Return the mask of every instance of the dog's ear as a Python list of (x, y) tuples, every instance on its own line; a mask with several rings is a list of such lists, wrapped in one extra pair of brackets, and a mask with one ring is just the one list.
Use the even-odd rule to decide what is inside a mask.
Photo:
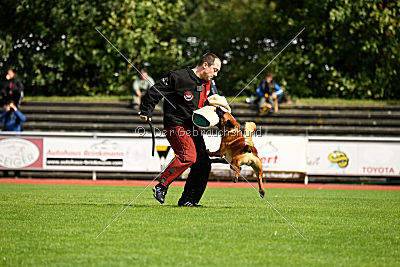
[(216, 108), (216, 112), (219, 118), (222, 118), (224, 116), (225, 112), (218, 106)]

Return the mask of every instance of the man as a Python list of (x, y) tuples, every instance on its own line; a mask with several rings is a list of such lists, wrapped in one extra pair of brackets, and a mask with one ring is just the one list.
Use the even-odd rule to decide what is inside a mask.
[(6, 106), (0, 118), (0, 123), (4, 124), (3, 129), (3, 131), (17, 131), (17, 132), (21, 131), (21, 127), (22, 123), (26, 121), (26, 119), (22, 112), (19, 110), (12, 100), (6, 105)]
[[(3, 131), (14, 131), (18, 132), (21, 131), (21, 127), (22, 123), (26, 121), (26, 119), (22, 112), (19, 110), (12, 100), (6, 105), (6, 106), (0, 118), (0, 122), (5, 125), (2, 127)], [(20, 171), (15, 169), (14, 174), (15, 178), (20, 176)], [(3, 171), (4, 175), (2, 176), (7, 177), (8, 177), (8, 171)], [(10, 153), (12, 152), (14, 151), (10, 151)]]
[[(291, 104), (289, 97), (285, 94), (283, 90), (273, 79), (273, 73), (267, 73), (265, 79), (264, 78), (258, 87), (257, 87), (256, 91), (259, 98), (259, 111), (260, 113), (265, 109), (273, 104), (274, 110), (276, 112), (278, 112), (278, 104), (285, 102)], [(266, 103), (268, 98), (268, 101), (271, 103)]]
[(5, 98), (3, 101), (7, 103), (8, 102), (12, 100), (17, 106), (20, 104), (24, 95), (23, 91), (24, 87), (21, 81), (16, 76), (15, 78), (15, 73), (13, 69), (9, 69), (6, 76), (5, 89)]
[(141, 72), (140, 77), (135, 80), (133, 84), (133, 89), (134, 91), (132, 103), (134, 108), (140, 105), (141, 101), (141, 99), (144, 94), (154, 83), (154, 81), (148, 74), (145, 70), (141, 70)]
[(206, 147), (202, 135), (194, 126), (192, 122), (192, 112), (198, 109), (204, 107), (207, 99), (213, 92), (217, 88), (212, 89), (212, 79), (216, 77), (221, 67), (221, 61), (215, 54), (207, 53), (201, 57), (201, 58), (195, 67), (182, 69), (171, 72), (159, 82), (149, 89), (146, 94), (142, 99), (140, 116), (145, 122), (150, 117), (155, 105), (163, 97), (165, 97), (164, 106), (164, 125), (167, 138), (176, 155), (175, 157), (161, 175), (159, 179), (159, 183), (153, 188), (155, 198), (163, 205), (168, 187), (182, 172), (191, 167), (182, 195), (178, 202), (178, 206), (197, 206), (203, 194), (207, 184), (211, 166), (210, 160), (206, 151)]

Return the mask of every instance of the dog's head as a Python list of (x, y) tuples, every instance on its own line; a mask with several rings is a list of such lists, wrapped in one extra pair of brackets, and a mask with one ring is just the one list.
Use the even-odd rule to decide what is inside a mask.
[(231, 130), (235, 128), (239, 128), (240, 130), (240, 125), (235, 119), (229, 112), (226, 112), (219, 107), (217, 107), (216, 110), (216, 112), (219, 118), (219, 122), (217, 125), (218, 128), (223, 131), (227, 131)]

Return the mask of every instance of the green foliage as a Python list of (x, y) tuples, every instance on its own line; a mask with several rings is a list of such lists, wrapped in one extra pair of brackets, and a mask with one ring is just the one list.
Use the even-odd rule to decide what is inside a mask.
[[(154, 0), (133, 1), (127, 0), (83, 1), (3, 0), (0, 12), (0, 67), (3, 74), (8, 67), (15, 67), (27, 87), (27, 94), (62, 95), (94, 95), (99, 94), (128, 95), (132, 93), (131, 84), (137, 73), (95, 30), (96, 26), (138, 68), (147, 67), (154, 78), (158, 79), (169, 70), (195, 64), (199, 56), (206, 51), (213, 51), (223, 59), (224, 64), (216, 85), (224, 94), (234, 96), (246, 87), (242, 95), (251, 95), (267, 71), (275, 73), (277, 82), (295, 97), (328, 97), (374, 99), (400, 99), (400, 24), (400, 1), (364, 0), (274, 0), (230, 0), (214, 1), (208, 0), (176, 1)], [(254, 78), (304, 26), (306, 30), (291, 44), (255, 79)]]
[(257, 79), (250, 84), (244, 93), (252, 93), (267, 71), (275, 73), (277, 81), (293, 95), (301, 97), (326, 97), (388, 99), (400, 97), (399, 75), (400, 59), (400, 34), (398, 21), (400, 16), (400, 2), (396, 1), (383, 2), (378, 0), (365, 1), (333, 0), (314, 0), (292, 1), (286, 0), (272, 1), (258, 1), (234, 0), (215, 3), (210, 1), (196, 1), (197, 8), (187, 8), (191, 18), (188, 34), (195, 36), (198, 41), (186, 49), (192, 54), (199, 55), (208, 48), (222, 56), (228, 62), (223, 67), (218, 84), (226, 94), (234, 95), (252, 80), (295, 35), (305, 26), (305, 31), (285, 50), (270, 65)]
[(144, 191), (137, 200), (96, 239), (96, 235), (137, 195), (142, 191), (143, 187), (118, 186), (9, 185), (1, 184), (0, 189), (0, 265), (5, 266), (58, 266), (62, 265), (81, 266), (281, 266), (398, 266), (400, 257), (399, 249), (400, 217), (400, 194), (395, 191), (381, 191), (281, 189), (266, 189), (266, 198), (307, 237), (306, 242), (251, 188), (208, 188), (201, 202), (203, 208), (188, 208), (176, 206), (183, 187), (170, 187), (164, 205), (160, 205), (152, 196), (151, 187)]
[(305, 54), (310, 60), (309, 72), (316, 78), (309, 81), (308, 85), (323, 92), (313, 95), (326, 97), (333, 95), (348, 98), (362, 98), (383, 99), (398, 98), (400, 94), (400, 88), (397, 83), (400, 77), (398, 71), (400, 64), (400, 32), (398, 28), (398, 19), (400, 15), (400, 2), (384, 3), (380, 1), (351, 1), (345, 0), (337, 1), (327, 0), (321, 2), (321, 6), (315, 6), (315, 1), (305, 1), (305, 6), (298, 9), (293, 17), (298, 18), (303, 15), (307, 30), (304, 35), (306, 43)]
[(151, 67), (153, 72), (158, 73), (175, 66), (180, 62), (182, 55), (182, 50), (175, 37), (175, 32), (177, 28), (177, 20), (182, 16), (184, 9), (183, 1), (136, 1), (122, 0), (90, 1), (66, 0), (49, 2), (44, 0), (26, 1), (18, 1), (6, 0), (0, 14), (0, 41), (2, 53), (1, 58), (3, 74), (8, 67), (15, 67), (28, 89), (26, 93), (31, 94), (58, 95), (94, 95), (99, 93), (106, 94), (131, 94), (131, 87), (133, 80), (137, 77), (137, 73), (101, 36), (95, 29), (96, 27), (139, 69), (146, 66)]

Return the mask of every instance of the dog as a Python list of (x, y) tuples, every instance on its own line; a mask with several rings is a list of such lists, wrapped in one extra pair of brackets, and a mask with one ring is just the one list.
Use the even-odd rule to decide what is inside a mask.
[(240, 125), (230, 113), (223, 111), (220, 107), (216, 107), (216, 112), (219, 118), (219, 122), (217, 126), (221, 132), (221, 144), (219, 149), (214, 152), (206, 151), (210, 157), (218, 157), (226, 159), (211, 161), (221, 163), (224, 161), (230, 164), (232, 170), (236, 171), (234, 178), (235, 184), (238, 180), (238, 178), (241, 168), (240, 166), (245, 165), (251, 166), (258, 179), (259, 191), (260, 195), (263, 199), (265, 194), (263, 186), (263, 167), (256, 148), (254, 146), (252, 139), (252, 133), (256, 130), (256, 126), (254, 122), (245, 122), (245, 135), (244, 137), (240, 129)]

